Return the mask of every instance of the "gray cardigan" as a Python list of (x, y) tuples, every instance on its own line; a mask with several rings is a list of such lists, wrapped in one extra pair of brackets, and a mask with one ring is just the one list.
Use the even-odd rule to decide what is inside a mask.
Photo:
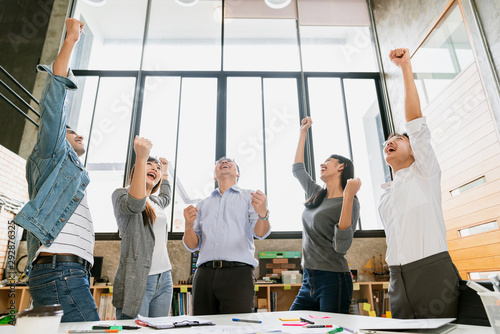
[[(135, 318), (139, 312), (145, 292), (147, 280), (151, 267), (154, 244), (154, 234), (151, 224), (144, 225), (142, 216), (142, 212), (145, 208), (146, 204), (146, 198), (142, 199), (136, 199), (129, 195), (128, 188), (121, 188), (114, 191), (112, 196), (113, 207), (119, 230), (119, 234), (121, 238), (119, 266), (115, 275), (113, 286), (113, 305), (117, 308), (122, 308), (122, 313), (130, 317)], [(167, 207), (171, 200), (171, 190), (169, 181), (163, 180), (160, 189), (159, 196), (150, 195), (150, 200), (163, 208)]]

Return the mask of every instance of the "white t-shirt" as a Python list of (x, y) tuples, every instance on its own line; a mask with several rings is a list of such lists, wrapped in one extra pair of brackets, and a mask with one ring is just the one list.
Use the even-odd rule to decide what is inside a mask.
[(382, 196), (379, 211), (385, 229), (387, 246), (386, 261), (390, 266), (406, 264), (448, 250), (446, 238), (446, 230), (442, 210), (441, 171), (430, 141), (430, 132), (424, 118), (419, 118), (405, 124), (415, 159), (412, 165), (396, 172), (393, 181), (381, 186), (386, 190)]
[(153, 275), (165, 272), (172, 269), (168, 254), (167, 248), (168, 232), (168, 224), (167, 216), (164, 210), (154, 202), (147, 200), (153, 207), (157, 216), (155, 223), (153, 225), (153, 230), (155, 238), (155, 243), (153, 251), (151, 268), (149, 274), (149, 275)]
[(93, 254), (95, 238), (93, 225), (91, 215), (87, 201), (87, 193), (85, 192), (84, 197), (76, 209), (52, 244), (48, 247), (43, 244), (37, 251), (35, 258), (42, 252), (56, 254), (73, 254), (78, 256), (93, 264)]

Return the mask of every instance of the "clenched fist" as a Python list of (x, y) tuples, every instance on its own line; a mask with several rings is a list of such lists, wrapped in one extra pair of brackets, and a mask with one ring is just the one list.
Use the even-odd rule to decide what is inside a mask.
[(255, 193), (251, 192), (252, 197), (251, 202), (252, 205), (257, 214), (261, 217), (265, 217), (267, 214), (267, 197), (262, 191), (258, 190)]
[(66, 39), (69, 41), (76, 43), (79, 39), (83, 29), (84, 25), (85, 24), (81, 22), (76, 19), (72, 18), (68, 18), (65, 22), (67, 33)]
[(186, 229), (191, 228), (193, 228), (197, 213), (199, 211), (197, 208), (192, 205), (191, 205), (184, 209), (184, 211), (185, 225)]
[(354, 178), (356, 179), (348, 179), (347, 182), (346, 186), (344, 190), (344, 197), (354, 197), (359, 190), (362, 184), (360, 179), (358, 178)]
[(150, 140), (147, 139), (142, 137), (136, 136), (134, 139), (134, 150), (136, 154), (136, 159), (139, 161), (147, 161), (151, 149), (153, 145)]
[(409, 49), (405, 48), (396, 48), (398, 49), (391, 50), (389, 54), (389, 57), (392, 62), (397, 66), (401, 68), (405, 66), (406, 65), (410, 64), (410, 53)]

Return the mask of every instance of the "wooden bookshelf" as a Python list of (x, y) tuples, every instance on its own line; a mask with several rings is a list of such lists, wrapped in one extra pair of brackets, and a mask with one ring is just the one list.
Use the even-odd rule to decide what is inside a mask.
[[(353, 291), (353, 299), (367, 299), (367, 303), (370, 305), (370, 311), (378, 310), (380, 315), (385, 314), (384, 310), (380, 310), (380, 307), (377, 308), (374, 301), (374, 296), (382, 296), (387, 295), (388, 285), (389, 287), (389, 282), (354, 282)], [(385, 309), (390, 311), (389, 302), (386, 298), (386, 305)], [(359, 314), (362, 315), (369, 315), (369, 310), (367, 312), (368, 314)]]
[[(255, 284), (256, 296), (256, 303), (255, 307), (257, 308), (257, 302), (258, 298), (263, 298), (266, 300), (267, 312), (276, 311), (288, 311), (300, 289), (301, 284)], [(179, 292), (184, 290), (191, 291), (193, 285), (174, 285), (174, 293)], [(273, 293), (276, 293), (276, 306), (272, 311), (271, 306), (271, 299)]]

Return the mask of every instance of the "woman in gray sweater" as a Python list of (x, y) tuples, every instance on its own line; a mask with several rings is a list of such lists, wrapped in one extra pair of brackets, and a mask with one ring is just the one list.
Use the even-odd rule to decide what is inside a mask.
[(321, 179), (326, 185), (325, 189), (315, 183), (304, 169), (304, 148), (307, 132), (312, 124), (311, 117), (302, 119), (299, 141), (293, 167), (293, 174), (298, 179), (304, 190), (308, 199), (305, 204), (305, 209), (302, 216), (303, 230), (303, 281), (302, 286), (290, 310), (313, 310), (348, 314), (353, 290), (352, 278), (345, 255), (351, 245), (353, 236), (359, 216), (359, 202), (355, 196), (361, 185), (361, 180), (354, 179), (354, 168), (351, 160), (339, 155), (331, 155), (321, 166)]
[[(170, 185), (167, 179), (168, 160), (162, 158), (158, 159), (149, 156), (152, 145), (150, 141), (144, 138), (136, 137), (134, 141), (134, 148), (136, 155), (136, 162), (130, 174), (130, 186), (126, 188), (119, 188), (112, 195), (115, 216), (117, 220), (121, 240), (120, 259), (114, 282), (113, 304), (116, 308), (117, 319), (124, 319), (135, 318), (138, 314), (148, 317), (160, 317), (169, 315), (173, 291), (173, 286), (171, 272), (171, 265), (167, 250), (167, 215), (163, 210), (170, 202)], [(160, 188), (160, 192), (158, 196), (151, 195)]]

